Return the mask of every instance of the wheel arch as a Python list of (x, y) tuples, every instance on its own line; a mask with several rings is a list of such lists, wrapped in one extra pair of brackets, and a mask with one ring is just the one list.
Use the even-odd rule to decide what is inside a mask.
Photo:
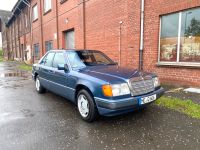
[(36, 78), (38, 75), (38, 73), (36, 71), (34, 74), (34, 80), (36, 80)]
[(94, 100), (94, 96), (92, 92), (91, 88), (90, 88), (87, 86), (83, 84), (79, 84), (76, 86), (75, 93), (75, 102), (77, 105), (77, 99), (78, 93), (79, 91), (84, 89), (85, 90), (91, 95)]

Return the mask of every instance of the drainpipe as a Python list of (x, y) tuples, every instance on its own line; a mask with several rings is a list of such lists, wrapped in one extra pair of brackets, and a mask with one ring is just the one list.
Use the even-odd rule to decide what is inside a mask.
[(43, 14), (42, 5), (42, 1), (41, 0), (39, 1), (40, 5), (40, 10), (39, 8), (40, 14), (40, 23), (41, 27), (40, 25), (41, 33), (41, 48), (42, 56), (43, 56), (45, 52), (44, 48), (44, 44), (43, 41), (44, 43), (43, 38), (44, 38), (43, 35)]
[(140, 28), (140, 42), (139, 57), (139, 70), (143, 70), (143, 57), (144, 43), (144, 0), (141, 0), (141, 13)]
[(35, 60), (34, 61), (35, 57), (35, 56), (33, 44), (33, 26), (32, 22), (33, 24), (32, 15), (33, 15), (32, 12), (32, 7), (29, 7), (29, 21), (30, 25), (29, 23), (30, 27), (30, 42), (31, 54), (32, 64), (36, 63), (34, 62)]
[(85, 0), (83, 0), (83, 37), (84, 41), (83, 44), (83, 48), (86, 49), (86, 15), (85, 8), (86, 10), (85, 4)]
[(59, 29), (58, 16), (58, 0), (56, 0), (56, 28), (57, 34), (56, 32), (57, 36), (57, 48), (58, 50), (60, 46), (59, 45)]
[(123, 21), (120, 21), (119, 24), (119, 59), (118, 57), (119, 61), (118, 59), (118, 65), (121, 66), (121, 33)]

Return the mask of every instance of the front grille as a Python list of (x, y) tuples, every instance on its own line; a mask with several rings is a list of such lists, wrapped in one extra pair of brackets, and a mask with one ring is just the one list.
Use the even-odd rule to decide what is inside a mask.
[(153, 90), (154, 92), (154, 86), (152, 78), (150, 77), (142, 78), (143, 77), (139, 78), (133, 78), (129, 80), (129, 83), (132, 95), (135, 96), (137, 96), (152, 92)]

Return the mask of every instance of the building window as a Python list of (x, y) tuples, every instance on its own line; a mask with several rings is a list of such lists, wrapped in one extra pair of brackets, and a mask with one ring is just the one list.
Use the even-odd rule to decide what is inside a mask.
[(194, 8), (196, 9), (191, 9), (189, 10), (171, 14), (167, 15), (161, 17), (160, 41), (160, 57), (159, 61), (162, 62), (166, 62), (185, 63), (183, 62), (192, 63), (200, 63), (200, 12), (200, 8)]
[(40, 60), (40, 55), (39, 44), (34, 44), (34, 59), (38, 60), (39, 58)]
[(33, 21), (34, 21), (38, 19), (38, 8), (36, 4), (33, 8)]
[(25, 26), (27, 29), (28, 25), (28, 21), (27, 14), (25, 14)]
[(68, 0), (60, 0), (60, 2), (61, 4), (67, 1)]
[(50, 50), (52, 50), (53, 46), (53, 41), (47, 41), (46, 40), (45, 45), (46, 52)]
[(45, 13), (50, 10), (51, 10), (51, 6), (52, 8), (51, 3), (52, 3), (51, 0), (44, 0), (44, 11)]

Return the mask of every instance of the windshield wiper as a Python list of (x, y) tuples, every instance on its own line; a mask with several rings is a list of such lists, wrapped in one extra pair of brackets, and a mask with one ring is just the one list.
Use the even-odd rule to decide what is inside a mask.
[(117, 65), (117, 63), (109, 63), (111, 64), (106, 64), (109, 65)]

